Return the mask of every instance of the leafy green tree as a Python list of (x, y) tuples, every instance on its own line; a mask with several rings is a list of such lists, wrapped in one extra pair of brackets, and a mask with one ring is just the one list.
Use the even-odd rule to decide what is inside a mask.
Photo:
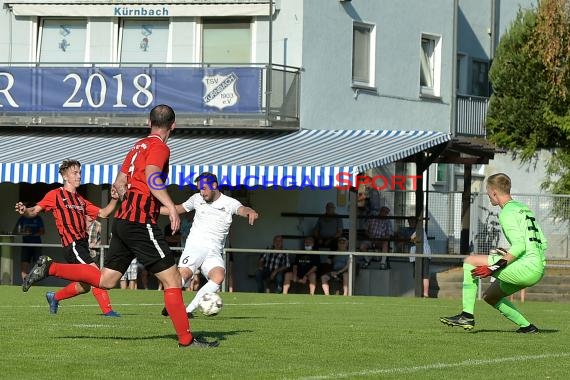
[(567, 139), (556, 125), (555, 113), (552, 109), (551, 85), (548, 79), (546, 67), (537, 51), (538, 45), (535, 40), (538, 28), (539, 18), (537, 9), (519, 11), (509, 30), (500, 41), (489, 75), (493, 88), (493, 94), (490, 101), (486, 127), (489, 139), (498, 145), (520, 154), (523, 161), (532, 158), (538, 149), (554, 147), (554, 143), (564, 143)]
[[(486, 125), (489, 140), (520, 155), (523, 162), (528, 161), (533, 158), (538, 150), (545, 149), (553, 150), (553, 154), (547, 165), (547, 180), (542, 184), (543, 188), (559, 194), (570, 194), (570, 0), (541, 0), (537, 8), (520, 11), (507, 32), (500, 41), (490, 72), (490, 78), (493, 88)], [(570, 219), (565, 216), (559, 215), (565, 219)]]

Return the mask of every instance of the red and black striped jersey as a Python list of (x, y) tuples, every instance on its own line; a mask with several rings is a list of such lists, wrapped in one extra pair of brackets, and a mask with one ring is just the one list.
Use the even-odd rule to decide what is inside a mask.
[(85, 216), (89, 215), (93, 218), (97, 218), (99, 213), (100, 208), (85, 199), (76, 192), (71, 192), (61, 187), (49, 191), (38, 204), (45, 212), (51, 212), (55, 220), (56, 226), (62, 242), (63, 247), (67, 246), (73, 242), (87, 237), (86, 223)]
[(115, 218), (117, 218), (139, 223), (156, 223), (159, 213), (161, 204), (159, 200), (154, 197), (149, 188), (154, 185), (157, 178), (146, 178), (145, 170), (147, 166), (152, 165), (161, 169), (161, 172), (156, 173), (164, 182), (168, 176), (168, 172), (170, 152), (169, 148), (158, 135), (152, 134), (138, 141), (127, 155), (122, 165), (121, 170), (127, 177), (127, 192), (125, 197), (115, 215)]

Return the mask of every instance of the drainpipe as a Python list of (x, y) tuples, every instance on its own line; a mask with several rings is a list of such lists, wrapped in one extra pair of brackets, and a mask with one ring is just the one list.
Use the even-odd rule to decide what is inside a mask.
[(268, 49), (268, 60), (266, 88), (266, 122), (267, 126), (271, 126), (270, 117), (270, 106), (271, 102), (272, 82), (272, 53), (273, 31), (273, 0), (269, 0), (269, 21), (268, 42), (269, 40)]
[(453, 137), (456, 135), (457, 121), (457, 86), (458, 82), (457, 75), (457, 60), (458, 28), (458, 20), (459, 0), (453, 0), (453, 14), (452, 45), (452, 58), (451, 67), (452, 77), (451, 81), (452, 85), (451, 92), (451, 97), (450, 124), (451, 133)]
[(494, 58), (496, 48), (497, 24), (496, 26), (497, 18), (497, 6), (500, 5), (500, 0), (491, 0), (491, 7), (489, 35), (490, 35), (489, 57), (490, 65)]

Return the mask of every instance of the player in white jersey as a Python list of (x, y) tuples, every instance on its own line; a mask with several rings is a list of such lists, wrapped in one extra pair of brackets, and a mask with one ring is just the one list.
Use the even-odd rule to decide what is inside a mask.
[[(193, 195), (186, 201), (176, 207), (179, 214), (195, 210), (194, 220), (178, 265), (183, 284), (192, 279), (193, 276), (199, 269), (208, 281), (198, 292), (186, 309), (189, 317), (193, 316), (193, 312), (198, 306), (204, 294), (217, 292), (225, 277), (225, 263), (222, 257), (223, 248), (232, 222), (233, 215), (238, 215), (247, 218), (251, 226), (258, 217), (258, 213), (250, 207), (244, 206), (237, 200), (221, 193), (218, 188), (218, 181), (216, 175), (208, 172), (203, 172), (194, 180), (200, 192)], [(163, 309), (163, 315), (167, 312)]]

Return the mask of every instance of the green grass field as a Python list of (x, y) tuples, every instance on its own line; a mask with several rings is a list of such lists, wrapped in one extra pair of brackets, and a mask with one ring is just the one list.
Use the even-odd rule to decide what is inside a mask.
[[(570, 304), (528, 302), (520, 306), (527, 316), (542, 332), (536, 335), (514, 334), (516, 327), (481, 300), (476, 307), (476, 328), (471, 332), (441, 325), (438, 316), (456, 314), (460, 309), (460, 300), (372, 297), (357, 297), (226, 293), (222, 294), (225, 305), (221, 314), (215, 317), (199, 316), (191, 321), (192, 330), (197, 335), (220, 340), (220, 347), (211, 349), (179, 349), (170, 319), (161, 316), (162, 292), (146, 291), (111, 290), (111, 296), (115, 309), (123, 314), (122, 318), (103, 318), (93, 296), (85, 295), (61, 302), (58, 315), (50, 315), (44, 295), (47, 288), (37, 286), (22, 294), (20, 287), (0, 286), (1, 311), (0, 354), (0, 372), (3, 379), (159, 379), (163, 378), (268, 379), (405, 378), (414, 379), (470, 379), (491, 378), (514, 379), (568, 379), (570, 371)], [(190, 302), (192, 293), (185, 293), (185, 301)]]

